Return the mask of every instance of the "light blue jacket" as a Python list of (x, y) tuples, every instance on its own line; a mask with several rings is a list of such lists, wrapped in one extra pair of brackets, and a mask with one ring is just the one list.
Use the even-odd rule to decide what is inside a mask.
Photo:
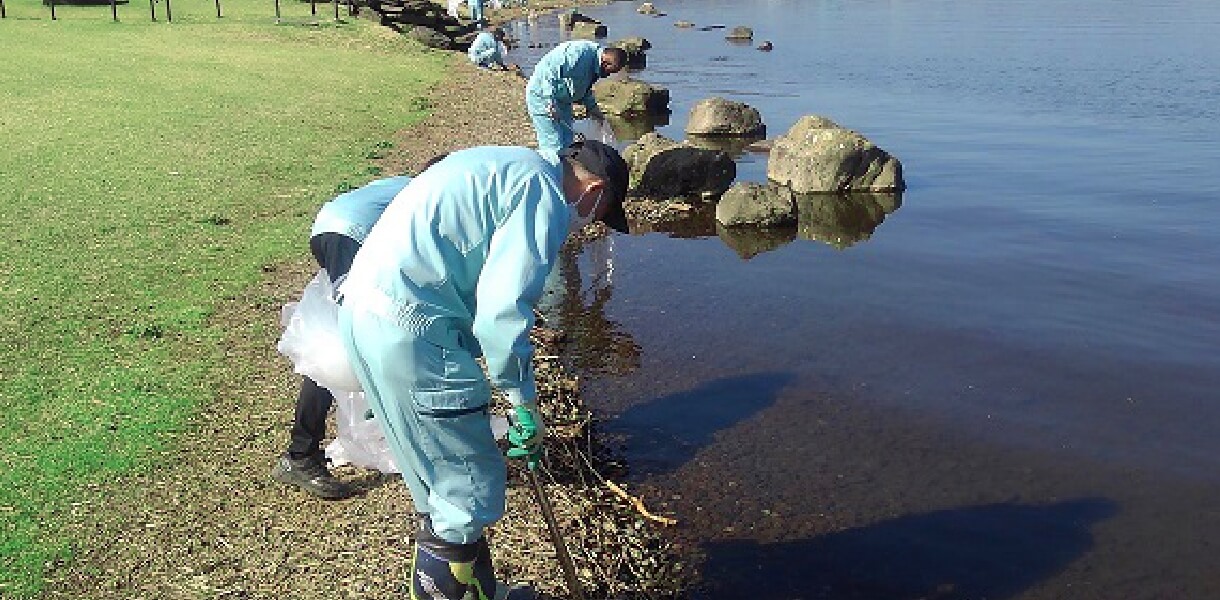
[(561, 43), (542, 57), (535, 66), (526, 88), (526, 101), (529, 111), (534, 114), (546, 114), (548, 107), (554, 104), (556, 109), (570, 114), (570, 106), (578, 101), (591, 110), (596, 109), (596, 101), (591, 87), (600, 77), (600, 58), (601, 48), (595, 42), (578, 40)]
[(463, 347), (476, 356), (485, 355), (491, 383), (507, 393), (513, 403), (536, 399), (529, 332), (534, 322), (533, 307), (540, 298), (546, 276), (553, 267), (568, 231), (569, 209), (562, 192), (562, 171), (557, 156), (524, 148), (490, 146), (454, 152), (419, 175), (395, 197), (364, 242), (340, 291), (344, 307), (353, 311), (368, 311), (437, 344), (451, 338), (455, 329)]
[(486, 67), (495, 64), (502, 65), (504, 62), (500, 49), (500, 44), (491, 33), (485, 31), (478, 34), (468, 50), (468, 55), (471, 61), (477, 65)]
[(346, 236), (362, 244), (372, 228), (396, 194), (406, 187), (412, 178), (407, 175), (376, 180), (358, 189), (343, 193), (324, 204), (317, 214), (311, 232), (311, 237), (325, 233), (334, 233)]

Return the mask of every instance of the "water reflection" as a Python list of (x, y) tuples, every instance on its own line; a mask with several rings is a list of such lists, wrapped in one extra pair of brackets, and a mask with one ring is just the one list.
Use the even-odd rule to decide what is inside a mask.
[(765, 136), (705, 136), (692, 134), (686, 137), (686, 141), (693, 146), (700, 148), (726, 152), (735, 159), (740, 157), (752, 146), (765, 139)]
[(753, 227), (729, 227), (716, 223), (716, 233), (722, 241), (742, 258), (748, 260), (758, 255), (781, 247), (793, 241), (796, 237), (797, 229), (793, 227), (759, 228)]
[(843, 195), (825, 194), (797, 194), (798, 226), (797, 235), (803, 239), (823, 242), (839, 249), (844, 249), (869, 238), (882, 221), (901, 206), (901, 193), (852, 193)]
[(654, 131), (659, 127), (667, 126), (670, 122), (670, 114), (668, 112), (659, 114), (648, 114), (629, 116), (623, 116), (610, 114), (606, 114), (606, 120), (610, 127), (615, 139), (620, 142), (632, 142), (636, 141), (646, 134)]
[(1009, 599), (1059, 572), (1093, 548), (1095, 543), (1090, 527), (1117, 514), (1117, 504), (1106, 498), (1084, 498), (1042, 505), (999, 504), (968, 507), (905, 516), (805, 540), (767, 544), (743, 540), (707, 543), (705, 573), (715, 573), (715, 587), (705, 591), (705, 598), (750, 598), (762, 600), (788, 600), (796, 590), (805, 590), (807, 598), (915, 600), (919, 599)]
[[(613, 295), (614, 252), (612, 236), (604, 236), (581, 244), (568, 244), (560, 254), (559, 262), (550, 274), (539, 309), (547, 323), (564, 331), (574, 366), (583, 374), (626, 375), (639, 367), (641, 348), (620, 324), (608, 318), (606, 308)], [(581, 275), (582, 258), (588, 266), (587, 274)]]

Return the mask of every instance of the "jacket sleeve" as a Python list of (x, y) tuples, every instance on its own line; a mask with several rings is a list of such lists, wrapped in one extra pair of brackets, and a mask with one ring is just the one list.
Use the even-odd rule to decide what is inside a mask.
[(540, 177), (529, 177), (509, 192), (522, 198), (492, 234), (487, 257), (476, 287), (476, 311), (473, 330), (483, 350), (491, 383), (505, 392), (514, 404), (535, 400), (537, 393), (532, 363), (533, 349), (528, 334), (534, 323), (533, 308), (541, 296), (546, 277), (555, 262), (566, 235), (566, 210), (556, 190), (549, 188)]

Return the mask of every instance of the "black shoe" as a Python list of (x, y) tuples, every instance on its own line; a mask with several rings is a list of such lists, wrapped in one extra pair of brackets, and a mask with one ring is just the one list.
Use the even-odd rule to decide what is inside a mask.
[(319, 498), (331, 500), (343, 499), (352, 495), (353, 491), (351, 487), (339, 480), (326, 468), (324, 456), (320, 452), (304, 459), (295, 459), (287, 454), (282, 455), (277, 461), (271, 473), (272, 478), (283, 483), (295, 486)]

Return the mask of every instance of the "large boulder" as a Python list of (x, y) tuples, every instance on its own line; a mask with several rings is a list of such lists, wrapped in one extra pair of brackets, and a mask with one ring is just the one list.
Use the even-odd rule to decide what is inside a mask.
[(796, 224), (797, 212), (794, 192), (784, 187), (773, 183), (740, 182), (734, 185), (723, 194), (716, 206), (716, 219), (718, 223), (730, 227), (744, 226), (773, 227)]
[(447, 50), (455, 49), (455, 44), (451, 38), (436, 30), (428, 27), (416, 25), (403, 31), (404, 36), (415, 40), (428, 47)]
[(761, 137), (765, 135), (766, 129), (758, 110), (744, 103), (717, 97), (700, 100), (691, 110), (689, 119), (685, 130), (688, 135)]
[(798, 193), (822, 193), (856, 191), (890, 192), (903, 190), (905, 186), (900, 161), (855, 132), (841, 127), (824, 117), (809, 115), (803, 117), (784, 135), (778, 137), (773, 141), (767, 168), (767, 175), (770, 180), (789, 186)]
[(578, 23), (589, 23), (601, 25), (601, 22), (575, 10), (560, 13), (558, 16), (560, 22), (561, 28), (569, 30), (573, 28)]
[(899, 208), (901, 204), (901, 196), (897, 193), (865, 193), (842, 194), (799, 194), (795, 195), (797, 212), (797, 235), (803, 239), (819, 241), (840, 249), (844, 249), (869, 238), (886, 216)]
[(645, 38), (636, 36), (626, 38), (610, 43), (609, 46), (621, 48), (627, 55), (627, 65), (632, 66), (644, 66), (646, 63), (646, 51), (652, 48), (651, 43)]
[(594, 86), (594, 93), (600, 109), (606, 114), (623, 115), (636, 115), (668, 113), (670, 96), (668, 89), (626, 77), (621, 78), (602, 78)]
[(706, 197), (718, 196), (728, 189), (736, 175), (736, 165), (730, 156), (722, 152), (697, 148), (668, 139), (656, 133), (648, 133), (625, 149), (624, 156), (631, 168), (630, 177), (630, 188), (635, 195), (660, 198), (697, 195)]

